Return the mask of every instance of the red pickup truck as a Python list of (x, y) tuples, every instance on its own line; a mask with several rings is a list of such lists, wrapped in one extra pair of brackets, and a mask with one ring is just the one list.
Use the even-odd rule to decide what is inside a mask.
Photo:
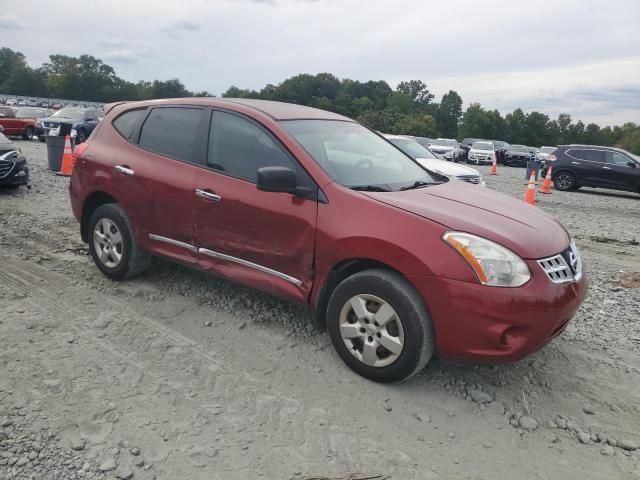
[(37, 119), (49, 116), (52, 112), (48, 109), (32, 107), (19, 107), (16, 109), (6, 106), (0, 106), (0, 125), (4, 128), (3, 133), (8, 136), (21, 136), (25, 139), (31, 139), (35, 132), (35, 123)]

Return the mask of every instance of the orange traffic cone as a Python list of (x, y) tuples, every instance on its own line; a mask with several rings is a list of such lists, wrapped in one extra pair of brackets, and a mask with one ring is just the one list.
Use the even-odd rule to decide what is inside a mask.
[(530, 173), (531, 174), (526, 192), (524, 197), (524, 201), (529, 204), (534, 205), (536, 200), (535, 199), (535, 170)]
[(73, 163), (71, 146), (70, 139), (69, 135), (66, 135), (65, 140), (64, 152), (62, 161), (61, 170), (58, 175), (65, 176), (71, 176), (73, 167)]
[(552, 166), (550, 166), (548, 170), (542, 186), (540, 192), (540, 193), (547, 194), (551, 194), (551, 186), (552, 170)]
[(491, 175), (497, 175), (497, 157), (494, 151), (493, 157), (493, 161), (490, 172)]

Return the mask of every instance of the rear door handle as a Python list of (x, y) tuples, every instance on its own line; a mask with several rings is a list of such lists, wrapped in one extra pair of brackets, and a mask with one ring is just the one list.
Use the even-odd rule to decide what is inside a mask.
[(135, 171), (125, 166), (120, 165), (116, 165), (118, 166), (115, 166), (115, 171), (124, 175), (131, 176), (133, 176)]
[(198, 189), (196, 189), (195, 192), (196, 196), (208, 200), (219, 202), (221, 201), (221, 196), (209, 191)]
[(576, 165), (580, 165), (580, 162), (578, 162), (572, 161), (571, 163)]
[(602, 169), (611, 170), (611, 167), (603, 166)]

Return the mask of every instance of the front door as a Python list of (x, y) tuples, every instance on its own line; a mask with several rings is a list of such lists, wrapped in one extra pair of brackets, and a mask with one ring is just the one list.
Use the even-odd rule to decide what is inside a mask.
[(208, 143), (207, 166), (196, 178), (196, 204), (194, 220), (194, 239), (198, 247), (198, 267), (220, 274), (228, 278), (295, 301), (304, 302), (311, 288), (317, 214), (317, 200), (301, 198), (290, 194), (259, 191), (256, 187), (257, 169), (267, 166), (285, 166), (296, 171), (299, 184), (315, 187), (309, 176), (273, 135), (262, 126), (244, 116), (223, 111), (213, 111)]
[(625, 190), (637, 191), (640, 184), (640, 170), (637, 163), (622, 153), (613, 151), (607, 151), (607, 164), (603, 166), (604, 174), (608, 184), (613, 188)]

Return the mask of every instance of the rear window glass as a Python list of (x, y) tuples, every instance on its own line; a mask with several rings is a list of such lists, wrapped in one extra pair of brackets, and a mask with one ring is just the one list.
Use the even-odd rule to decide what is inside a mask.
[(157, 153), (173, 158), (193, 162), (195, 143), (202, 110), (193, 108), (181, 108), (171, 107), (169, 108), (156, 108), (152, 110), (142, 127), (139, 142), (140, 146)]
[(124, 137), (129, 138), (138, 123), (144, 116), (146, 112), (146, 109), (138, 109), (136, 110), (131, 110), (124, 113), (119, 116), (113, 121), (113, 125), (116, 130)]

